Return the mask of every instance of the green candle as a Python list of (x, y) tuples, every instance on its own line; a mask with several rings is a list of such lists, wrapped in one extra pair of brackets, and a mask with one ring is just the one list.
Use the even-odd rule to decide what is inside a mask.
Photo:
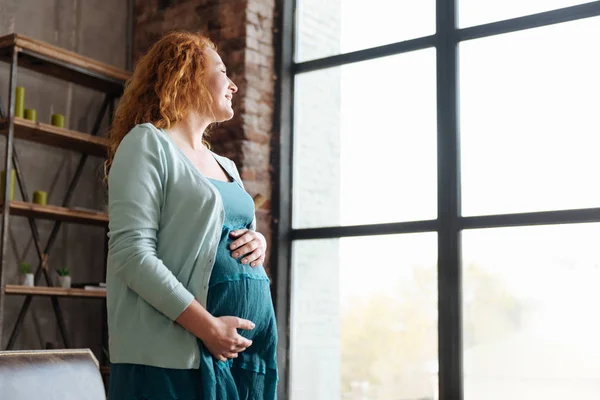
[(65, 123), (64, 116), (60, 114), (52, 114), (51, 117), (51, 125), (57, 126), (58, 127), (63, 128), (65, 127)]
[(37, 119), (36, 109), (25, 109), (24, 112), (24, 118), (35, 122)]
[(35, 191), (33, 194), (33, 203), (42, 205), (46, 205), (47, 203), (47, 192), (43, 191)]
[[(11, 182), (9, 198), (11, 201), (14, 199), (14, 195), (16, 178), (16, 171), (13, 169), (11, 169)], [(0, 201), (1, 203), (4, 199), (5, 181), (5, 175), (6, 175), (4, 170), (0, 171)]]
[(18, 86), (16, 87), (15, 106), (15, 116), (18, 117), (23, 118), (24, 116), (24, 108), (25, 88), (23, 87)]

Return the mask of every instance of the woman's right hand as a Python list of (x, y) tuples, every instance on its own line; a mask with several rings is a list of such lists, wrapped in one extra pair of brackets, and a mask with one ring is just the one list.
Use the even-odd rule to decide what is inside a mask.
[(225, 361), (229, 358), (237, 358), (239, 353), (243, 351), (251, 345), (252, 341), (240, 335), (237, 331), (238, 328), (248, 330), (253, 329), (255, 325), (251, 321), (232, 316), (225, 316), (221, 317), (214, 317), (211, 322), (210, 327), (202, 339), (204, 345), (211, 354), (220, 361)]

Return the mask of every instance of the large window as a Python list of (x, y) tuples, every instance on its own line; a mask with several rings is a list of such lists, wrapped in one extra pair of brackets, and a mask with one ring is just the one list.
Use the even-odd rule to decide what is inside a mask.
[(435, 233), (357, 237), (335, 239), (295, 241), (293, 246), (292, 303), (292, 371), (293, 399), (375, 398), (380, 399), (392, 399), (399, 393), (411, 393), (410, 399), (433, 398), (437, 393), (437, 242)]
[(600, 172), (600, 121), (598, 117), (600, 101), (600, 51), (592, 50), (600, 47), (600, 18), (587, 19), (462, 42), (459, 47), (460, 65), (460, 125), (462, 172), (462, 209), (464, 215), (476, 215), (596, 207), (600, 205), (600, 184), (593, 184)]
[(300, 74), (296, 77), (294, 154), (295, 158), (294, 173), (293, 227), (301, 228), (380, 223), (394, 221), (436, 219), (436, 125), (435, 50), (427, 49), (414, 52)]
[(280, 327), (281, 397), (297, 400), (551, 400), (600, 398), (600, 256), (600, 184), (600, 119), (600, 1), (377, 0), (372, 2), (349, 0), (282, 2), (281, 153), (276, 199), (275, 299)]
[(364, 49), (435, 34), (435, 0), (370, 0), (368, 6), (361, 0), (301, 0), (296, 2), (296, 17), (298, 37), (296, 44), (296, 60), (300, 62)]
[(600, 292), (598, 288), (600, 281), (600, 223), (466, 230), (463, 234), (463, 330), (465, 399), (473, 400), (538, 399), (594, 399), (600, 397)]

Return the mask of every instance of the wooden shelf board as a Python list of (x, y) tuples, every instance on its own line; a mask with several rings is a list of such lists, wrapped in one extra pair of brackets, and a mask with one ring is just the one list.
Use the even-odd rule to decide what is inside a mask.
[(68, 289), (57, 287), (52, 287), (34, 286), (34, 287), (18, 285), (5, 285), (4, 291), (6, 295), (23, 295), (46, 296), (73, 297), (81, 297), (102, 298), (106, 298), (106, 292), (102, 291), (79, 289), (72, 288)]
[(20, 66), (38, 72), (118, 96), (122, 94), (125, 81), (131, 76), (129, 72), (50, 44), (14, 33), (0, 37), (0, 59), (10, 62), (13, 49), (16, 48), (19, 53), (18, 62)]
[(108, 214), (100, 212), (75, 209), (68, 208), (50, 205), (41, 205), (33, 203), (28, 203), (20, 201), (10, 201), (10, 213), (11, 215), (44, 219), (74, 223), (105, 226), (108, 222)]
[[(26, 119), (15, 117), (14, 128), (14, 133), (15, 137), (21, 139), (56, 147), (75, 151), (101, 157), (106, 157), (107, 148), (108, 142), (107, 138), (95, 136), (38, 122), (34, 122)], [(6, 136), (8, 132), (8, 126), (9, 122), (8, 118), (0, 119), (0, 134)]]

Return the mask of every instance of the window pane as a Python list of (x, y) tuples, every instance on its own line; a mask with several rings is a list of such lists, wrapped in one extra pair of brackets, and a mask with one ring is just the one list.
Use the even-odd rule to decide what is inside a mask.
[(421, 51), (302, 74), (296, 77), (295, 95), (294, 172), (294, 228), (332, 226), (428, 219), (436, 218), (436, 118), (435, 53), (433, 48)]
[(430, 35), (435, 33), (435, 0), (370, 0), (367, 7), (365, 2), (358, 0), (298, 0), (297, 13), (297, 28), (298, 28), (296, 61), (300, 62), (392, 43)]
[(291, 391), (293, 400), (329, 400), (344, 399), (397, 400), (437, 399), (437, 237), (435, 233), (392, 235), (294, 242), (293, 253), (291, 347)]
[(533, 399), (556, 400), (572, 399), (591, 400), (600, 398), (600, 292), (598, 288), (600, 281), (600, 224), (570, 225), (492, 229), (467, 231), (463, 233), (463, 299), (465, 400), (529, 400)]
[(463, 211), (465, 215), (474, 215), (594, 207), (600, 206), (600, 187), (597, 183), (600, 169), (600, 120), (597, 115), (600, 108), (600, 54), (597, 50), (600, 33), (600, 17), (466, 42), (460, 45), (461, 124)]
[(586, 3), (590, 1), (580, 0), (545, 0), (541, 1), (531, 0), (458, 0), (459, 8), (459, 27), (466, 27), (504, 20), (557, 9)]

